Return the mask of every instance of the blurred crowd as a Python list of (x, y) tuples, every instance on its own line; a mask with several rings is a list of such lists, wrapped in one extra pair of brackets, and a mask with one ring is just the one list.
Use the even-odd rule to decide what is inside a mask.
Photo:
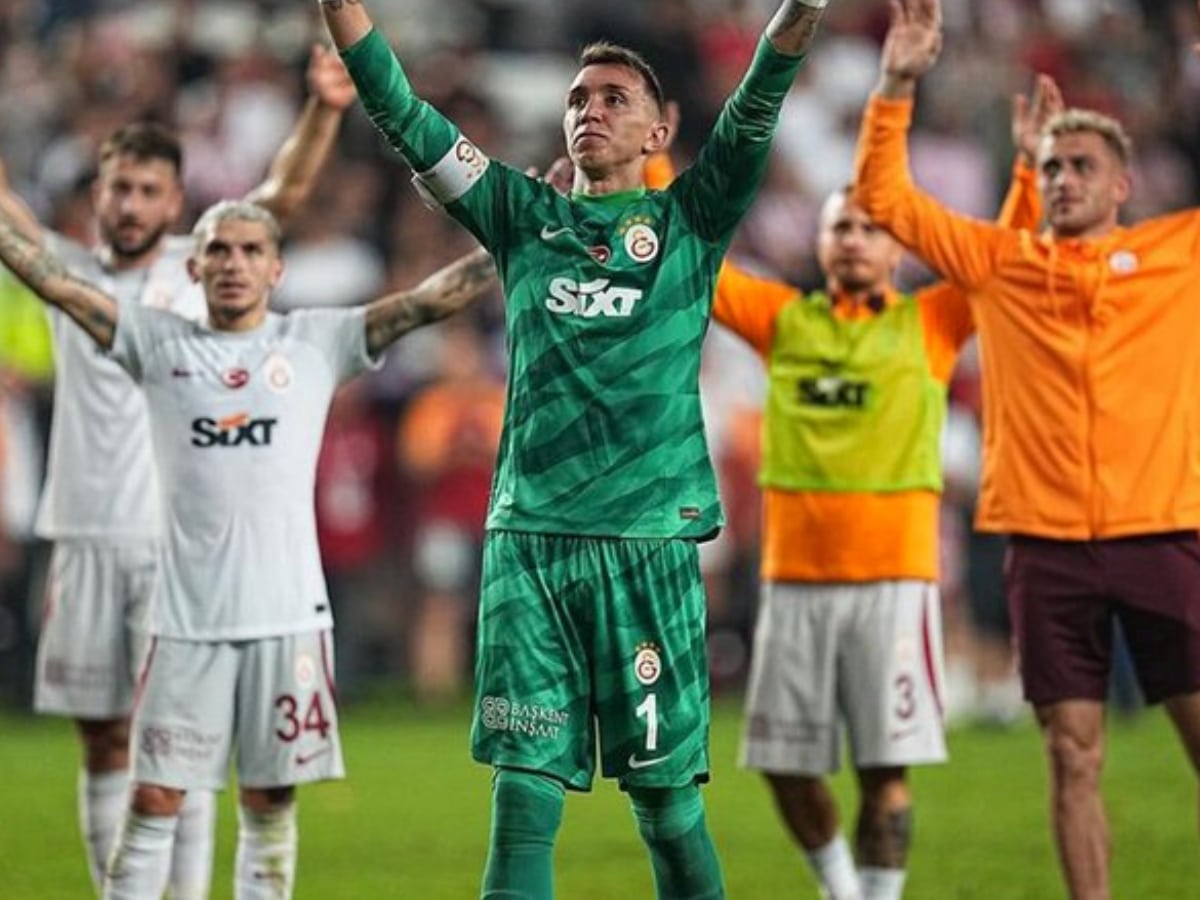
[[(496, 295), (451, 322), (406, 336), (381, 370), (343, 389), (332, 411), (319, 467), (316, 500), (324, 559), (337, 620), (339, 681), (350, 698), (399, 685), (428, 701), (456, 696), (467, 687), (482, 525), (503, 404), (505, 357), (501, 298)], [(181, 229), (214, 200), (241, 194), (256, 184), (299, 113), (309, 46), (323, 34), (314, 3), (294, 0), (0, 0), (0, 153), (14, 186), (46, 224), (83, 240), (90, 235), (88, 190), (97, 143), (116, 126), (141, 117), (167, 122), (183, 136), (189, 209)], [(994, 215), (1011, 169), (1008, 104), (1041, 70), (1057, 78), (1069, 102), (1121, 117), (1137, 145), (1134, 198), (1126, 210), (1135, 217), (1193, 204), (1200, 179), (1200, 64), (1192, 52), (1200, 27), (1192, 0), (945, 0), (946, 42), (940, 63), (923, 84), (911, 154), (919, 183), (952, 206), (977, 217)], [(372, 9), (386, 33), (397, 36), (415, 86), (491, 154), (519, 166), (547, 167), (561, 149), (561, 107), (579, 46), (604, 36), (644, 51), (683, 113), (674, 151), (680, 166), (692, 158), (726, 94), (746, 65), (774, 0), (619, 0), (605, 4), (566, 0), (391, 0)], [(403, 167), (356, 109), (343, 126), (337, 154), (286, 239), (287, 274), (274, 299), (278, 308), (359, 303), (414, 282), (473, 247), (469, 234), (419, 203)], [(818, 207), (827, 193), (848, 181), (862, 104), (873, 83), (888, 12), (885, 0), (833, 0), (813, 55), (787, 102), (768, 179), (732, 250), (745, 267), (810, 289), (820, 283), (813, 252)], [(27, 703), (46, 551), (32, 533), (50, 406), (53, 360), (41, 306), (0, 269), (0, 690), (19, 706)], [(955, 377), (946, 440), (943, 573), (951, 713), (1005, 723), (1019, 711), (1000, 579), (1004, 540), (971, 534), (970, 519), (978, 472), (978, 366), (969, 349)], [(703, 376), (710, 436), (730, 526), (703, 554), (710, 594), (712, 669), (716, 688), (735, 688), (743, 677), (756, 597), (759, 512), (755, 477), (762, 375), (758, 359), (731, 336), (714, 327)], [(902, 279), (911, 288), (929, 276), (911, 264)]]

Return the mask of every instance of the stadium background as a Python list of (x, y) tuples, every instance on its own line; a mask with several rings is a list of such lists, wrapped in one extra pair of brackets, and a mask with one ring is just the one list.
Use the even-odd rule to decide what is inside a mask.
[[(390, 353), (386, 367), (343, 391), (331, 416), (316, 492), (323, 548), (338, 623), (339, 676), (349, 706), (361, 706), (366, 723), (397, 696), (410, 719), (464, 723), (480, 530), (502, 400), (504, 362), (500, 299), (493, 296), (452, 322), (408, 336)], [(312, 2), (123, 2), (107, 0), (5, 0), (0, 3), (0, 152), (13, 184), (44, 221), (73, 236), (88, 235), (87, 187), (96, 145), (112, 128), (136, 117), (152, 117), (174, 125), (184, 138), (189, 209), (181, 229), (208, 203), (253, 187), (299, 112), (307, 47), (323, 34)], [(911, 147), (918, 181), (949, 204), (979, 217), (994, 215), (1009, 172), (1008, 102), (1040, 70), (1055, 76), (1071, 104), (1099, 108), (1123, 119), (1137, 148), (1132, 218), (1195, 204), (1200, 176), (1200, 66), (1191, 49), (1200, 32), (1195, 3), (1176, 0), (944, 0), (947, 36), (942, 59), (923, 85)], [(377, 0), (372, 9), (386, 33), (397, 38), (418, 90), (454, 118), (478, 144), (513, 164), (547, 166), (559, 151), (561, 98), (574, 68), (573, 51), (590, 38), (609, 37), (644, 50), (684, 112), (675, 159), (685, 165), (750, 54), (774, 0), (669, 0), (597, 3), (568, 0)], [(461, 228), (418, 203), (404, 169), (356, 108), (345, 121), (336, 152), (312, 201), (291, 227), (286, 250), (289, 272), (275, 299), (278, 307), (357, 303), (414, 282), (473, 246)], [(875, 78), (887, 13), (883, 0), (833, 0), (813, 55), (786, 105), (767, 182), (732, 250), (746, 267), (809, 288), (818, 282), (812, 246), (819, 203), (848, 177), (861, 106)], [(15, 712), (0, 719), (0, 736), (23, 766), (21, 738), (72, 759), (58, 724), (24, 721), (46, 549), (31, 533), (50, 411), (53, 365), (40, 306), (0, 269), (0, 695)], [(733, 731), (755, 596), (758, 506), (754, 477), (761, 371), (751, 352), (714, 328), (704, 375), (707, 416), (731, 527), (705, 554), (711, 597), (713, 679), (725, 705), (717, 723)], [(1002, 546), (969, 537), (978, 452), (976, 364), (968, 351), (956, 375), (946, 445), (948, 486), (943, 521), (943, 576), (954, 713), (964, 723), (1009, 724), (1020, 717), (994, 627), (975, 628), (970, 599), (996, 619)], [(969, 729), (965, 739), (1021, 759), (1034, 780), (1041, 776), (1034, 732), (1018, 721), (1016, 737)], [(1043, 867), (1052, 872), (1039, 795), (1025, 797)], [(1172, 833), (1194, 859), (1194, 802), (1181, 804)], [(1166, 755), (1172, 772), (1184, 773), (1162, 730), (1129, 736)], [(759, 802), (759, 824), (778, 848), (785, 846), (766, 806)], [(12, 820), (0, 810), (0, 854), (14, 851)], [(1136, 709), (1136, 699), (1118, 679), (1120, 709)], [(908, 263), (903, 280), (912, 287), (928, 276)]]

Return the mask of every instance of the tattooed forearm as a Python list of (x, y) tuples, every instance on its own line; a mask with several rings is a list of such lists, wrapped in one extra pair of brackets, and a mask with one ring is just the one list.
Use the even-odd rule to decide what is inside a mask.
[(824, 10), (796, 0), (785, 0), (767, 27), (766, 35), (776, 50), (789, 55), (797, 55), (807, 52), (812, 41)]
[(904, 868), (912, 838), (913, 818), (911, 807), (889, 811), (877, 816), (870, 816), (865, 813), (859, 820), (856, 835), (856, 854), (860, 865), (882, 868)]
[(18, 278), (44, 301), (60, 308), (87, 332), (97, 343), (106, 348), (111, 346), (115, 332), (117, 312), (115, 301), (97, 288), (72, 276), (61, 261), (43, 246), (33, 242), (17, 231), (11, 219), (6, 215), (0, 214), (0, 261)]
[(456, 313), (492, 289), (496, 283), (496, 272), (490, 256), (480, 248), (430, 276), (413, 289), (384, 297), (368, 306), (366, 318), (366, 335), (368, 351), (375, 356), (405, 333), (413, 329)]

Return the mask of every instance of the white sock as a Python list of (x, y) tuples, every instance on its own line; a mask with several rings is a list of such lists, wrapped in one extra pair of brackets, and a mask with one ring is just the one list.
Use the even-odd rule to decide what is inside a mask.
[(77, 796), (80, 831), (84, 841), (90, 873), (97, 892), (103, 887), (104, 869), (117, 837), (122, 819), (129, 802), (130, 775), (127, 769), (101, 773), (92, 773), (81, 769), (78, 780)]
[(214, 793), (207, 791), (188, 791), (180, 810), (173, 848), (169, 880), (171, 900), (204, 900), (208, 896), (212, 870), (216, 808)]
[(906, 874), (905, 869), (865, 867), (858, 870), (858, 874), (862, 889), (862, 900), (901, 900)]
[(238, 815), (239, 823), (237, 854), (235, 866), (235, 900), (284, 900), (291, 897), (296, 865), (298, 838), (295, 802), (285, 807), (268, 813), (257, 813), (240, 806)]
[(844, 837), (839, 833), (826, 845), (815, 850), (806, 850), (805, 854), (811, 868), (820, 884), (825, 900), (862, 900), (863, 896), (860, 891), (859, 878), (850, 849)]
[(161, 898), (167, 886), (171, 852), (177, 821), (177, 816), (144, 816), (129, 809), (124, 820), (118, 840), (108, 861), (103, 896), (104, 900), (141, 900)]

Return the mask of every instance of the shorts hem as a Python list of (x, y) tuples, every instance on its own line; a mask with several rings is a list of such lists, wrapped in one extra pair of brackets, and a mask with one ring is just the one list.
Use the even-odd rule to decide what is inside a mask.
[(559, 781), (566, 789), (581, 793), (588, 793), (592, 791), (593, 787), (594, 776), (587, 777), (586, 781), (579, 778), (566, 775), (550, 766), (530, 762), (526, 760), (519, 760), (503, 758), (496, 758), (472, 751), (472, 759), (479, 764), (488, 766), (494, 769), (505, 768), (529, 772)]

